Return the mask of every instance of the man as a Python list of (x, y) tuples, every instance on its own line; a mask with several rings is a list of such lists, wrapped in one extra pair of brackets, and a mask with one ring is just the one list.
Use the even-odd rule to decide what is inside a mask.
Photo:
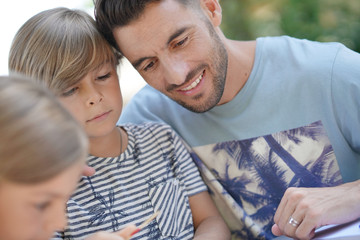
[(96, 19), (101, 30), (110, 43), (129, 60), (149, 85), (140, 91), (127, 106), (120, 121), (125, 122), (162, 121), (171, 125), (191, 147), (196, 161), (211, 191), (213, 198), (232, 231), (233, 237), (241, 239), (271, 239), (275, 235), (285, 235), (296, 238), (311, 239), (316, 228), (323, 225), (349, 222), (360, 217), (360, 131), (360, 69), (357, 65), (360, 61), (360, 55), (337, 43), (320, 43), (286, 37), (268, 37), (246, 42), (227, 39), (219, 28), (222, 16), (218, 0), (151, 0), (147, 1), (127, 0), (97, 0), (95, 10)]

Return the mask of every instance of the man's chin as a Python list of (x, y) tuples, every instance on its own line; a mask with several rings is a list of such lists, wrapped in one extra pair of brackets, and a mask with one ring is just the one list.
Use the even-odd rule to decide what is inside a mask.
[(203, 113), (208, 111), (212, 109), (217, 104), (193, 104), (191, 105), (180, 101), (176, 102), (181, 105), (183, 107), (192, 112), (197, 113)]

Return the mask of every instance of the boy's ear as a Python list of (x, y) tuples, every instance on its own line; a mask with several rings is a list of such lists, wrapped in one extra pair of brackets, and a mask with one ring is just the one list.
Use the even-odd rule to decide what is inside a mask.
[(222, 19), (222, 10), (218, 0), (200, 0), (200, 2), (201, 6), (210, 19), (214, 26), (215, 27), (216, 27), (220, 26)]

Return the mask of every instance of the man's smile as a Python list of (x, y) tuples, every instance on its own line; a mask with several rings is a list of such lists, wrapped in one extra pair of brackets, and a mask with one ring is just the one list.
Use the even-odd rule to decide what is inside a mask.
[(181, 91), (188, 91), (193, 89), (199, 84), (202, 79), (204, 73), (202, 73), (198, 78), (189, 85), (186, 87), (180, 90)]

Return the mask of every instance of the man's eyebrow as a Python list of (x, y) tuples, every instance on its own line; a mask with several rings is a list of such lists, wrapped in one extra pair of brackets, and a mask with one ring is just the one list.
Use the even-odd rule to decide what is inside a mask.
[[(167, 46), (168, 45), (176, 38), (185, 32), (189, 27), (184, 27), (179, 29), (170, 36), (167, 42)], [(132, 63), (133, 66), (136, 70), (142, 63), (142, 62), (148, 59), (153, 58), (151, 57), (143, 57), (137, 60)]]
[(189, 27), (184, 27), (179, 29), (170, 36), (167, 42), (167, 44), (168, 46), (171, 42), (172, 41), (179, 36), (185, 32), (188, 28)]

